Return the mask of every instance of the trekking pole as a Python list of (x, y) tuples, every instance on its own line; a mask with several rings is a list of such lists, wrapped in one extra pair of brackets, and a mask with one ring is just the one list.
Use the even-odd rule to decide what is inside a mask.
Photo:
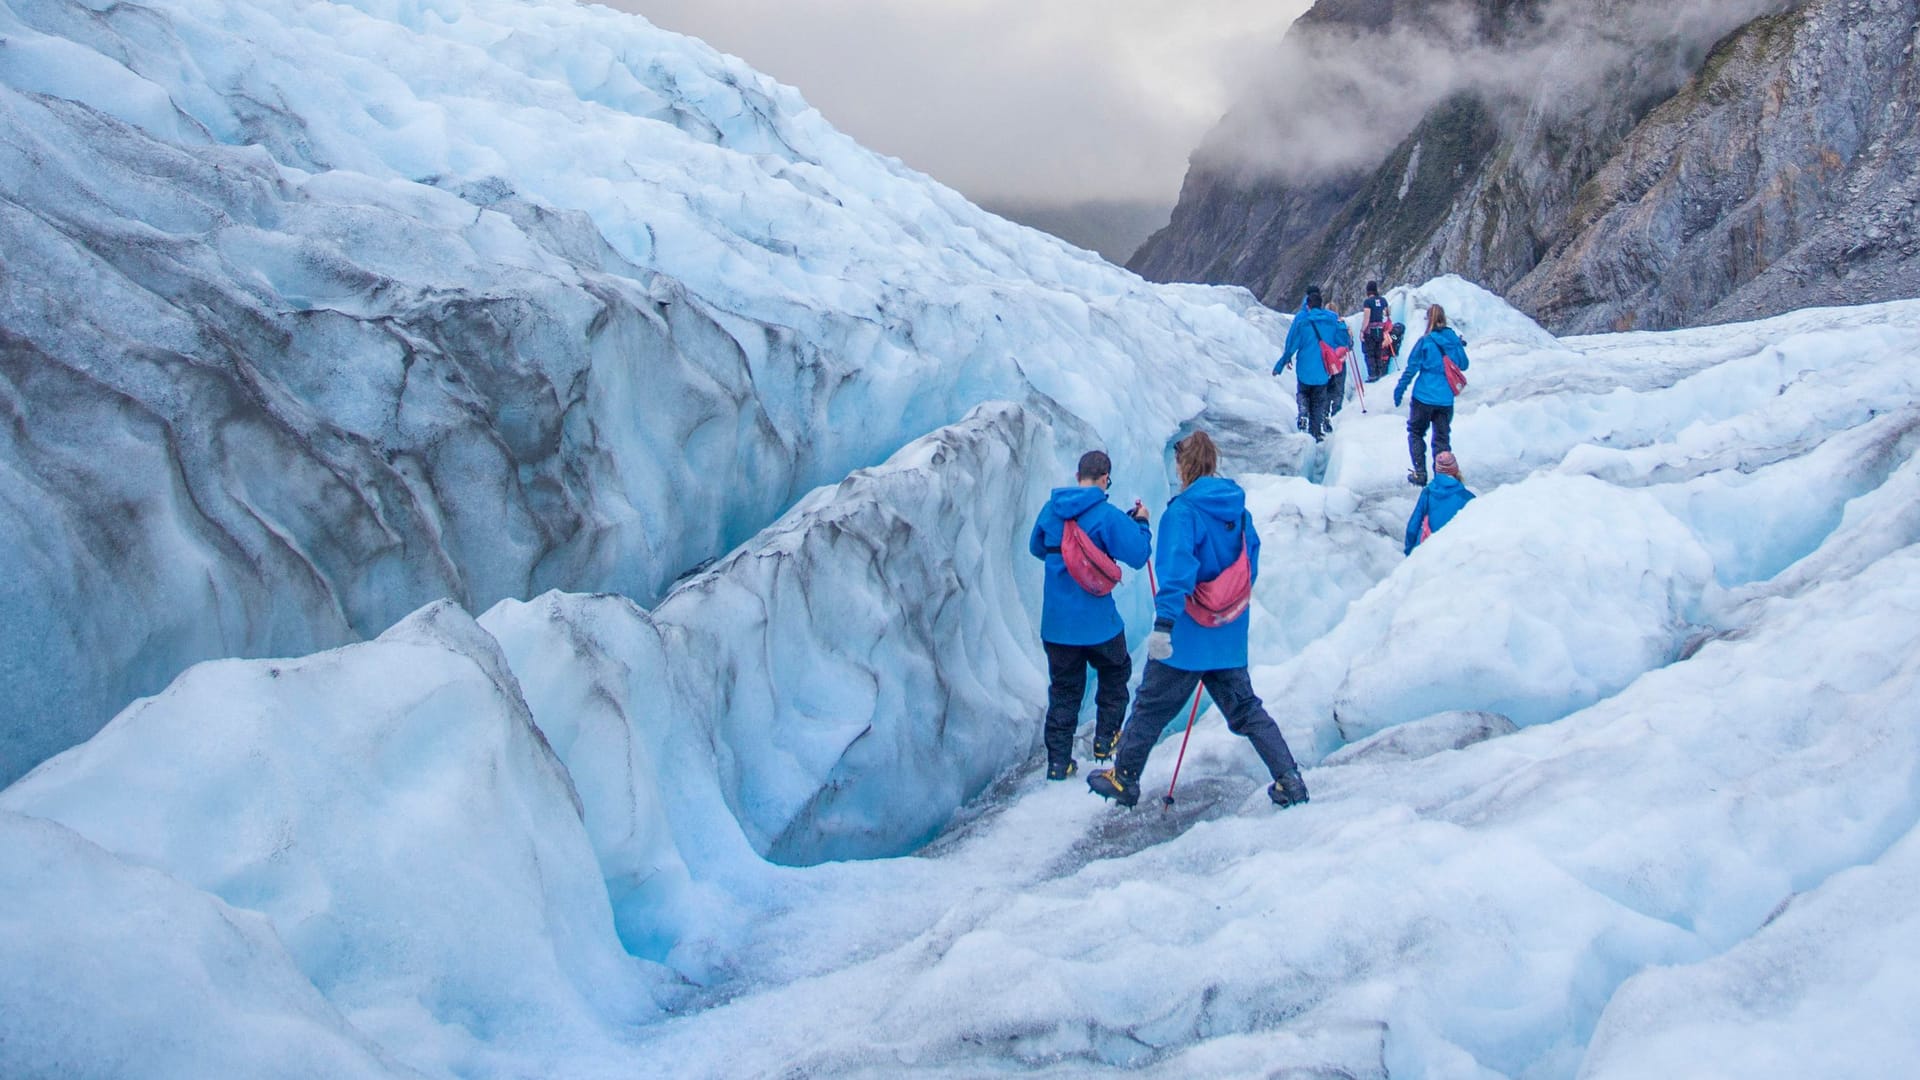
[[(1204, 684), (1196, 686), (1194, 697), (1182, 743), (1168, 791), (1162, 801), (1163, 809), (1171, 809), (1174, 804), (1174, 791), (1192, 730), (1197, 718), (1197, 712)], [(1153, 592), (1157, 595), (1157, 579), (1150, 560), (1147, 568)]]
[(1168, 791), (1162, 801), (1163, 809), (1171, 809), (1175, 803), (1174, 792), (1180, 770), (1184, 760), (1184, 756), (1197, 716), (1201, 693), (1204, 688), (1204, 683), (1196, 688), (1187, 726)]
[(1368, 411), (1365, 403), (1364, 388), (1367, 372), (1365, 368), (1366, 362), (1364, 358), (1364, 346), (1363, 349), (1362, 369), (1358, 377), (1353, 380), (1353, 386), (1363, 415)]

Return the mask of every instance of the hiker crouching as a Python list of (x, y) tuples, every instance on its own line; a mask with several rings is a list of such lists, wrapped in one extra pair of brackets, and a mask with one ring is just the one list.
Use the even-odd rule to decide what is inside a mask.
[(1103, 451), (1090, 451), (1079, 460), (1076, 486), (1056, 488), (1036, 521), (1030, 539), (1030, 553), (1046, 562), (1041, 634), (1050, 672), (1049, 702), (1044, 735), (1050, 780), (1064, 780), (1075, 772), (1072, 744), (1086, 687), (1087, 669), (1091, 665), (1097, 677), (1095, 758), (1111, 757), (1125, 709), (1132, 664), (1122, 622), (1110, 593), (1122, 576), (1117, 561), (1141, 569), (1150, 555), (1151, 539), (1147, 513), (1139, 504), (1125, 514), (1107, 502), (1112, 462)]
[(1245, 493), (1235, 482), (1216, 476), (1217, 450), (1207, 433), (1195, 432), (1176, 446), (1176, 463), (1183, 491), (1168, 504), (1161, 522), (1157, 558), (1156, 624), (1147, 644), (1149, 660), (1121, 738), (1114, 767), (1090, 775), (1090, 790), (1128, 806), (1138, 803), (1140, 777), (1155, 743), (1178, 711), (1203, 683), (1232, 731), (1249, 739), (1273, 778), (1269, 797), (1281, 807), (1307, 802), (1307, 791), (1286, 741), (1253, 690), (1247, 668), (1250, 591), (1258, 570), (1260, 542), (1245, 508)]

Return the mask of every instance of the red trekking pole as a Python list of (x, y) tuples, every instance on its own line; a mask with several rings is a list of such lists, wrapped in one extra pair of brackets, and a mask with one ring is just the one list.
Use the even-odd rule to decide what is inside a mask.
[[(1171, 809), (1175, 802), (1174, 792), (1192, 731), (1197, 718), (1197, 713), (1204, 684), (1196, 686), (1188, 721), (1168, 791), (1162, 801), (1163, 809)], [(1150, 561), (1148, 567), (1149, 578), (1153, 591), (1157, 595), (1157, 580)]]

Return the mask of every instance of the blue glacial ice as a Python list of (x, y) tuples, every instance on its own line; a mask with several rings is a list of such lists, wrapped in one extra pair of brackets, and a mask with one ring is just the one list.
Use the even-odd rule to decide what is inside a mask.
[[(1404, 322), (1442, 302), (1475, 350), (1454, 443), (1478, 500), (1409, 559), (1398, 542), (1410, 505), (1402, 418), (1375, 395), (1319, 450), (1291, 430), (1291, 383), (1265, 374), (1285, 322), (1236, 290), (1154, 286), (995, 217), (837, 134), (793, 92), (700, 45), (603, 9), (490, 0), (0, 2), (0, 361), (11, 410), (0, 461), (7, 631), (0, 811), (0, 1076), (972, 1076), (1015, 1069), (1044, 1075), (1462, 1077), (1886, 1075), (1920, 1052), (1912, 890), (1920, 800), (1920, 369), (1920, 302), (1796, 313), (1753, 325), (1557, 340), (1494, 296), (1454, 277), (1394, 290)], [(1030, 516), (1087, 445), (1114, 452), (1117, 492), (1165, 505), (1169, 440), (1196, 425), (1218, 432), (1267, 547), (1253, 609), (1253, 679), (1307, 765), (1314, 802), (1276, 815), (1251, 752), (1203, 712), (1172, 809), (1123, 813), (1039, 776), (1038, 566), (1023, 549)], [(1137, 579), (1118, 594), (1136, 644), (1149, 611)]]

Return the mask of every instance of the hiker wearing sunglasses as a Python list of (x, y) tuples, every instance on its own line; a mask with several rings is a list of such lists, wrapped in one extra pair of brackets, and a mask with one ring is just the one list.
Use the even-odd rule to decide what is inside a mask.
[(1202, 683), (1234, 732), (1248, 739), (1274, 778), (1267, 794), (1281, 808), (1308, 801), (1308, 794), (1287, 742), (1253, 690), (1247, 668), (1250, 594), (1258, 569), (1260, 542), (1245, 507), (1245, 493), (1235, 482), (1217, 476), (1218, 450), (1206, 432), (1196, 432), (1176, 445), (1176, 465), (1183, 490), (1163, 511), (1155, 564), (1158, 571), (1154, 629), (1147, 642), (1148, 661), (1121, 739), (1114, 766), (1089, 775), (1091, 791), (1128, 807), (1138, 804), (1140, 776), (1156, 741)]
[(1108, 502), (1112, 463), (1106, 453), (1095, 450), (1079, 458), (1076, 486), (1056, 488), (1039, 514), (1030, 537), (1030, 552), (1045, 563), (1041, 635), (1050, 670), (1049, 703), (1044, 732), (1049, 780), (1064, 780), (1077, 771), (1071, 748), (1091, 667), (1096, 674), (1094, 755), (1098, 760), (1111, 757), (1120, 732), (1132, 667), (1122, 622), (1111, 594), (1123, 575), (1118, 563), (1144, 568), (1152, 548), (1147, 512), (1140, 503), (1124, 513)]

